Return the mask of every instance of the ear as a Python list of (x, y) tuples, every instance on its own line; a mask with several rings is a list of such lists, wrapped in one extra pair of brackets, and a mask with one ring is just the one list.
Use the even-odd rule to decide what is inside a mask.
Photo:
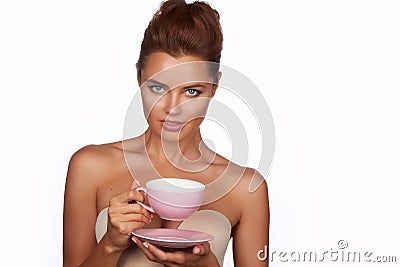
[(137, 81), (140, 88), (141, 85), (141, 73), (139, 71), (138, 67), (138, 63), (134, 64), (136, 65), (136, 67)]
[(220, 80), (222, 76), (222, 72), (220, 71), (219, 70), (218, 76), (217, 83), (213, 84), (212, 97), (214, 96), (217, 89), (219, 85)]

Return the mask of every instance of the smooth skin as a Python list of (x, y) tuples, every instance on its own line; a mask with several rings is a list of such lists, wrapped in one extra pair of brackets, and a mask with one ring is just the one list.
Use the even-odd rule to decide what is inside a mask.
[[(165, 266), (220, 266), (208, 242), (185, 250), (167, 251), (133, 237), (129, 233), (138, 228), (152, 228), (156, 227), (177, 228), (177, 222), (163, 220), (156, 214), (151, 214), (135, 201), (143, 202), (147, 201), (143, 193), (134, 190), (138, 185), (133, 182), (132, 175), (126, 163), (122, 141), (107, 144), (87, 146), (77, 151), (71, 158), (67, 174), (64, 204), (64, 222), (63, 267), (117, 266), (120, 256), (140, 248), (150, 261), (159, 263)], [(196, 172), (188, 172), (176, 167), (169, 160), (179, 163), (183, 156), (188, 159), (200, 159), (208, 153), (200, 154), (199, 145), (202, 140), (199, 128), (202, 119), (188, 120), (197, 113), (202, 114), (207, 107), (199, 101), (198, 106), (190, 105), (191, 111), (184, 107), (174, 109), (181, 103), (187, 100), (201, 97), (212, 98), (218, 86), (204, 83), (202, 87), (189, 89), (182, 86), (164, 92), (155, 105), (154, 98), (148, 91), (142, 91), (142, 95), (145, 113), (146, 106), (152, 106), (151, 112), (146, 115), (149, 126), (143, 135), (124, 141), (124, 148), (129, 147), (129, 159), (137, 163), (138, 173), (146, 173), (145, 165), (150, 162), (162, 177), (183, 177), (207, 184), (219, 177), (230, 164), (235, 165), (241, 178), (234, 188), (216, 201), (203, 205), (200, 209), (216, 210), (226, 216), (232, 225), (233, 251), (235, 267), (255, 266), (268, 266), (268, 261), (260, 261), (256, 254), (268, 244), (269, 215), (268, 190), (264, 178), (253, 169), (239, 166), (217, 154), (207, 169)], [(137, 80), (140, 86), (155, 74), (169, 67), (182, 63), (203, 60), (193, 56), (186, 56), (175, 58), (163, 52), (154, 52), (148, 57), (146, 65)], [(178, 137), (180, 151), (174, 151), (174, 133), (168, 133), (162, 138), (160, 121), (167, 117), (181, 121), (188, 121)], [(108, 229), (101, 241), (97, 245), (94, 230), (98, 214), (104, 207), (108, 207)], [(253, 178), (260, 185), (255, 192), (249, 193), (249, 185)], [(164, 153), (168, 149), (168, 159)], [(143, 85), (141, 90), (147, 90)], [(157, 88), (157, 93), (163, 88)]]

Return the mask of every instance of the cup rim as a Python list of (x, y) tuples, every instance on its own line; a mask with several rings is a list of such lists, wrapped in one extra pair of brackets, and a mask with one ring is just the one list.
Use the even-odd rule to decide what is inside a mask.
[[(146, 188), (151, 190), (168, 192), (177, 193), (190, 193), (202, 191), (205, 189), (205, 185), (197, 181), (192, 180), (184, 178), (177, 178), (170, 177), (166, 178), (159, 178), (151, 180), (146, 183)], [(160, 188), (155, 188), (155, 184), (160, 182), (160, 180), (162, 180), (176, 186), (177, 187), (185, 188), (186, 189), (190, 189), (190, 191), (186, 192), (177, 192), (172, 190), (164, 189), (160, 190)], [(188, 183), (192, 184), (189, 187), (187, 184)], [(186, 183), (184, 186), (183, 183)]]

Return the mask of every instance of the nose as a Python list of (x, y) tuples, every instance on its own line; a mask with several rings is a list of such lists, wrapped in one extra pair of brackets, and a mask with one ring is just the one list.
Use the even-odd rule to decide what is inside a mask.
[(176, 115), (182, 112), (182, 108), (180, 104), (180, 101), (178, 92), (174, 92), (174, 90), (169, 90), (164, 96), (162, 100), (164, 103), (164, 111), (169, 115)]

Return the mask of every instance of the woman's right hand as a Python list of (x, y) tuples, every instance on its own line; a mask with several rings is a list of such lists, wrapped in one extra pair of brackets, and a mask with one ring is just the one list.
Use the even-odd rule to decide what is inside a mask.
[(116, 248), (125, 250), (131, 243), (131, 232), (136, 229), (141, 227), (151, 222), (153, 215), (139, 204), (135, 202), (144, 202), (145, 199), (143, 193), (134, 190), (138, 185), (134, 182), (131, 187), (131, 189), (123, 193), (110, 198), (108, 210), (108, 222), (107, 233), (112, 245)]

